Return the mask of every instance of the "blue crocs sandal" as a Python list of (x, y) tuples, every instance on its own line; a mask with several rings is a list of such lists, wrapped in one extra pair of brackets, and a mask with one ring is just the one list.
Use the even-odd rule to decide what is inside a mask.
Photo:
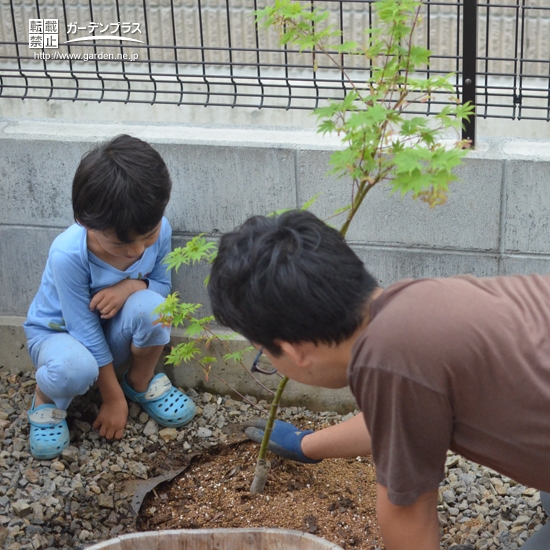
[(139, 393), (133, 390), (127, 382), (127, 372), (123, 378), (121, 386), (126, 397), (132, 401), (140, 404), (143, 409), (159, 424), (166, 427), (179, 427), (184, 425), (192, 420), (196, 412), (196, 408), (192, 400), (187, 396), (177, 389), (173, 387), (168, 377), (164, 374), (157, 374), (151, 381), (148, 388), (145, 392)]
[(30, 424), (30, 447), (31, 453), (36, 459), (43, 460), (52, 459), (60, 456), (63, 450), (69, 446), (70, 438), (68, 426), (65, 419), (67, 414), (66, 411), (58, 409), (54, 404), (43, 404), (36, 407), (34, 405), (35, 401), (33, 397), (31, 409), (28, 413), (28, 417)]

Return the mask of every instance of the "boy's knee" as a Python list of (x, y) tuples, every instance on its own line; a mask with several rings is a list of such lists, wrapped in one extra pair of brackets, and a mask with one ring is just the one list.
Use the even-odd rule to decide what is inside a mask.
[(160, 331), (163, 327), (158, 323), (159, 315), (154, 311), (163, 303), (164, 298), (159, 294), (151, 290), (146, 289), (132, 294), (127, 300), (124, 307), (124, 314), (130, 318), (134, 327), (133, 333), (153, 330)]
[(127, 299), (124, 308), (130, 311), (133, 316), (145, 317), (150, 316), (154, 321), (158, 316), (153, 312), (163, 303), (164, 298), (156, 292), (148, 289), (144, 289), (134, 293)]
[(146, 289), (135, 293), (129, 297), (125, 305), (126, 310), (124, 313), (132, 318), (133, 330), (133, 343), (138, 347), (147, 347), (153, 345), (164, 345), (169, 341), (170, 335), (170, 326), (164, 326), (158, 322), (159, 316), (155, 311), (163, 302), (164, 298), (159, 294), (151, 290)]
[(170, 326), (164, 326), (159, 321), (159, 315), (154, 311), (163, 303), (164, 299), (160, 294), (148, 289), (144, 289), (133, 294), (127, 299), (121, 311), (111, 320), (104, 324), (104, 328), (107, 340), (114, 357), (115, 366), (122, 364), (128, 357), (131, 342), (139, 348), (167, 344), (170, 339)]
[(94, 384), (98, 377), (99, 369), (97, 362), (91, 354), (83, 354), (74, 356), (62, 356), (50, 361), (38, 369), (36, 375), (37, 382), (41, 390), (52, 399), (70, 397), (84, 394)]

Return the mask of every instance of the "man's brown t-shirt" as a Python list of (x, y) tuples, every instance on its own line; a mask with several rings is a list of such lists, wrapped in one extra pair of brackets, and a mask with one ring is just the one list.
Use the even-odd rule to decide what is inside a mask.
[(444, 465), (448, 449), (532, 487), (550, 492), (550, 278), (535, 275), (491, 278), (459, 277), (402, 281), (389, 287), (372, 303), (370, 323), (354, 344), (348, 375), (350, 385), (370, 431), (378, 482), (388, 489), (390, 501), (397, 505), (411, 505), (423, 493), (436, 489), (444, 477)]

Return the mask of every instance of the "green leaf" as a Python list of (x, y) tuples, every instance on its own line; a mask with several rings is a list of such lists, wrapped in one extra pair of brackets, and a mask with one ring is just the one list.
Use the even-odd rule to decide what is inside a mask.
[(425, 162), (431, 157), (430, 153), (427, 149), (421, 148), (406, 148), (394, 154), (394, 162), (397, 168), (398, 174), (407, 174), (412, 175), (416, 172), (422, 170)]
[(428, 64), (431, 53), (428, 49), (418, 46), (411, 46), (409, 54), (409, 58), (410, 68), (413, 69), (417, 68), (420, 66), (424, 66)]
[(223, 334), (217, 335), (217, 339), (218, 338), (223, 341), (229, 341), (233, 339), (236, 333), (234, 334)]
[(164, 261), (168, 269), (175, 269), (177, 273), (179, 268), (182, 264), (188, 265), (197, 263), (201, 261), (213, 261), (217, 250), (217, 244), (213, 242), (209, 242), (204, 238), (204, 234), (200, 234), (187, 242), (185, 246), (177, 248), (167, 255)]
[(204, 328), (200, 323), (192, 322), (186, 327), (185, 332), (185, 334), (190, 337), (194, 337), (198, 336), (204, 332)]
[(304, 204), (300, 209), (304, 211), (307, 210), (316, 202), (318, 198), (321, 194), (321, 192), (318, 192)]
[(350, 205), (352, 204), (341, 207), (335, 210), (333, 215), (336, 216), (340, 214), (350, 210), (352, 205)]
[(469, 121), (471, 117), (475, 115), (475, 106), (470, 102), (465, 103), (467, 104), (461, 105), (457, 105), (455, 109), (455, 116), (460, 120), (465, 120)]
[(317, 129), (317, 133), (320, 133), (324, 135), (328, 133), (330, 134), (336, 130), (336, 124), (330, 119), (326, 119), (319, 123)]
[(428, 122), (427, 118), (423, 117), (415, 117), (411, 119), (405, 119), (402, 124), (400, 131), (400, 135), (405, 136), (412, 136), (417, 134), (423, 131), (427, 126)]
[(382, 124), (387, 120), (390, 110), (380, 103), (377, 103), (364, 110), (355, 112), (351, 114), (345, 128), (351, 129), (355, 129), (359, 128), (363, 129), (366, 127), (371, 128), (375, 128)]
[(351, 41), (346, 41), (336, 47), (336, 51), (339, 53), (349, 54), (357, 52), (358, 46), (357, 42)]
[(190, 341), (192, 342), (181, 343), (174, 347), (166, 358), (166, 364), (178, 365), (182, 362), (188, 362), (194, 358), (201, 353), (200, 349), (196, 345), (194, 341)]
[(228, 353), (223, 356), (224, 361), (232, 361), (236, 363), (238, 363), (242, 362), (245, 351), (243, 350), (241, 351), (236, 351)]

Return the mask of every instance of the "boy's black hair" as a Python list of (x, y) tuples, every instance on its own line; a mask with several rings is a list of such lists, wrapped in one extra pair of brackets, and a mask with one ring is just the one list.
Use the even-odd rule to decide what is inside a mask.
[(377, 285), (376, 281), (366, 270), (363, 264), (338, 232), (307, 211), (291, 211), (276, 217), (253, 217), (234, 231), (223, 235), (211, 272), (208, 290), (214, 314), (219, 321), (277, 356), (282, 352), (276, 343), (277, 339), (289, 342), (340, 343), (352, 335), (359, 327), (364, 319), (366, 303)]
[(84, 155), (77, 169), (73, 180), (72, 197), (74, 217), (76, 221), (89, 229), (101, 231), (112, 230), (121, 242), (129, 243), (138, 235), (145, 235), (155, 228), (161, 220), (171, 194), (171, 181), (168, 170), (160, 154), (147, 143), (137, 138), (126, 135), (119, 135), (110, 141), (98, 146)]

